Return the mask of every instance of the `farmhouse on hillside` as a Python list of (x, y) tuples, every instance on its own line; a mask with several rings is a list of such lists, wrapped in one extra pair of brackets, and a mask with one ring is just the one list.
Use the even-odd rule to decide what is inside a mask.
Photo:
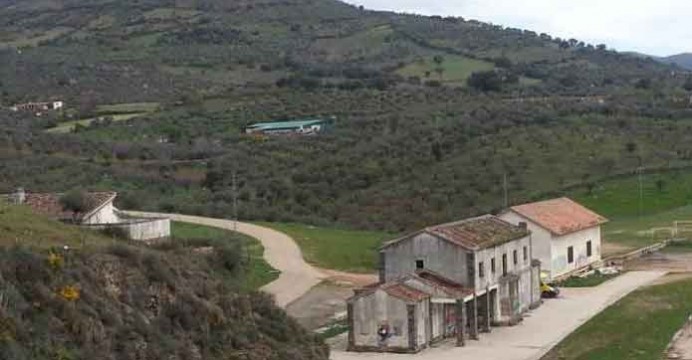
[(548, 279), (553, 279), (601, 261), (601, 225), (609, 221), (604, 217), (599, 215), (570, 199), (564, 197), (550, 200), (514, 206), (503, 212), (499, 217), (504, 220), (513, 224), (526, 226), (531, 232), (534, 256), (541, 261), (541, 269)]
[(56, 110), (62, 109), (64, 107), (64, 103), (61, 101), (51, 101), (49, 102), (33, 102), (18, 104), (11, 106), (10, 110), (17, 112), (18, 111), (27, 111), (39, 114), (43, 111)]
[(79, 213), (66, 209), (61, 202), (62, 193), (28, 193), (20, 188), (14, 193), (1, 196), (12, 204), (29, 206), (34, 213), (65, 222), (96, 230), (110, 230), (133, 240), (153, 240), (165, 238), (170, 236), (170, 219), (164, 218), (139, 218), (128, 216), (117, 209), (113, 203), (117, 196), (116, 192), (89, 192), (84, 194), (83, 208)]
[(263, 135), (314, 135), (326, 131), (330, 125), (331, 120), (327, 119), (309, 119), (305, 120), (296, 120), (292, 121), (270, 122), (258, 123), (248, 126), (245, 130), (246, 134)]
[(479, 332), (490, 332), (491, 326), (515, 324), (520, 321), (524, 312), (540, 304), (539, 278), (540, 264), (532, 260), (530, 232), (525, 228), (511, 224), (491, 215), (487, 215), (452, 223), (430, 227), (387, 243), (380, 250), (380, 278), (378, 283), (359, 290), (347, 302), (349, 330), (348, 347), (350, 351), (367, 351), (415, 353), (442, 339), (455, 338), (458, 346), (463, 346), (466, 338), (478, 339)]

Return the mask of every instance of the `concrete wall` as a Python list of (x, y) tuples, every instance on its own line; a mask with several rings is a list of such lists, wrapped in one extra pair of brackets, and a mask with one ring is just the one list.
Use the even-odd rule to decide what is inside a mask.
[(392, 335), (385, 341), (386, 347), (391, 347), (405, 349), (409, 347), (407, 304), (402, 300), (390, 296), (385, 292), (381, 290), (377, 290), (371, 294), (357, 299), (353, 301), (353, 315), (354, 319), (353, 328), (354, 346), (361, 347), (379, 348), (381, 344), (378, 332), (379, 327), (384, 324), (388, 324)]
[(139, 220), (131, 220), (128, 222), (113, 224), (103, 224), (87, 225), (88, 228), (102, 230), (111, 229), (116, 231), (131, 240), (139, 240), (143, 241), (148, 240), (154, 240), (169, 237), (170, 235), (170, 219), (143, 219)]
[(86, 225), (105, 224), (111, 224), (118, 223), (121, 221), (116, 212), (112, 202), (110, 202), (104, 206), (96, 212), (87, 218), (82, 219), (82, 224)]
[[(600, 226), (594, 227), (558, 237), (554, 237), (552, 241), (552, 250), (551, 276), (555, 277), (580, 268), (584, 267), (601, 260), (601, 235)], [(568, 247), (573, 246), (574, 259), (572, 263), (568, 263)], [(592, 256), (587, 258), (587, 241), (592, 241)]]
[(433, 271), (462, 284), (469, 284), (466, 253), (462, 248), (449, 242), (425, 233), (420, 233), (390, 246), (382, 250), (384, 254), (384, 281), (391, 281), (416, 272), (416, 260), (423, 260), (425, 268)]

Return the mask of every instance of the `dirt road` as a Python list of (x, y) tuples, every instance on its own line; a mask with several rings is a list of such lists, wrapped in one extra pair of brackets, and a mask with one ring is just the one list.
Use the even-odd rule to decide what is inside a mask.
[(362, 353), (351, 353), (340, 351), (335, 347), (332, 352), (331, 360), (374, 359), (392, 359), (443, 360), (461, 359), (484, 360), (538, 360), (554, 346), (588, 320), (635, 289), (653, 282), (666, 273), (662, 271), (633, 271), (624, 274), (595, 288), (564, 289), (564, 294), (558, 299), (548, 300), (540, 307), (530, 313), (521, 324), (511, 327), (494, 328), (492, 333), (482, 335), (479, 341), (469, 341), (465, 348), (458, 348), (446, 343), (432, 349), (426, 350), (415, 356), (405, 355)]
[[(272, 267), (281, 272), (278, 279), (266, 285), (261, 289), (275, 296), (277, 305), (284, 307), (300, 297), (324, 279), (325, 275), (304, 261), (301, 251), (295, 242), (287, 235), (269, 228), (247, 223), (237, 222), (237, 231), (259, 240), (265, 249), (264, 258)], [(174, 221), (190, 223), (221, 228), (234, 231), (234, 221), (176, 214), (148, 213), (128, 211), (127, 213), (137, 216), (148, 217), (167, 217)]]

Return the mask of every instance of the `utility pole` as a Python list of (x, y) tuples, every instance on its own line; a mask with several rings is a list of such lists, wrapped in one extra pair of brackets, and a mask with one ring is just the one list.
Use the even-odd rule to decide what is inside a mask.
[(638, 177), (639, 195), (639, 215), (642, 216), (643, 212), (643, 181), (642, 168), (641, 166), (637, 169), (638, 173)]
[(238, 206), (237, 201), (238, 197), (237, 192), (237, 175), (236, 170), (233, 170), (232, 179), (232, 186), (233, 208), (233, 215), (234, 219), (233, 226), (234, 231), (237, 231), (238, 213)]
[(503, 207), (505, 210), (508, 206), (508, 188), (507, 179), (507, 175), (506, 171), (503, 175), (503, 186), (504, 198)]

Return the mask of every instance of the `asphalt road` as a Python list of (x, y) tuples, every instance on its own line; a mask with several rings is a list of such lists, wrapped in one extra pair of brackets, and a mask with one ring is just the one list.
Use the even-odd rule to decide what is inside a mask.
[[(269, 228), (247, 223), (238, 222), (236, 231), (252, 237), (258, 239), (264, 247), (264, 258), (272, 267), (280, 272), (279, 278), (260, 289), (275, 296), (277, 305), (284, 308), (293, 301), (305, 294), (314, 286), (321, 282), (325, 276), (321, 272), (305, 262), (300, 249), (290, 236)], [(127, 213), (137, 216), (148, 217), (166, 217), (176, 221), (234, 230), (235, 226), (234, 221), (176, 214), (150, 213), (127, 211)]]

